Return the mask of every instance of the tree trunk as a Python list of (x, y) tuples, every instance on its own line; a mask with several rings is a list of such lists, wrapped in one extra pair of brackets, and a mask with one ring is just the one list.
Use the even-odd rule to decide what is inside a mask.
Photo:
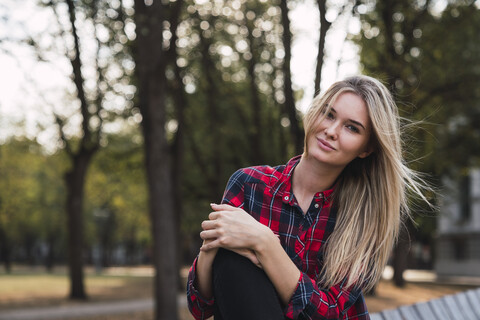
[(318, 47), (317, 59), (315, 81), (315, 95), (319, 94), (323, 67), (324, 55), (325, 42), (326, 34), (331, 25), (331, 23), (327, 21), (325, 17), (326, 13), (326, 0), (317, 0), (320, 18), (320, 31)]
[(4, 266), (6, 273), (10, 273), (11, 271), (11, 252), (7, 236), (0, 226), (0, 257), (3, 261)]
[(384, 24), (385, 31), (384, 45), (386, 54), (381, 56), (384, 58), (381, 62), (384, 69), (388, 77), (387, 81), (392, 91), (394, 88), (395, 80), (399, 77), (398, 72), (395, 61), (401, 58), (397, 55), (395, 51), (394, 40), (394, 30), (392, 17), (394, 12), (394, 4), (393, 0), (387, 0), (379, 3), (381, 6), (381, 14), (382, 20)]
[(28, 265), (33, 267), (35, 264), (35, 259), (34, 244), (35, 240), (33, 236), (30, 231), (26, 231), (24, 234), (24, 248), (26, 255), (26, 261)]
[(408, 231), (406, 227), (403, 227), (400, 232), (399, 240), (394, 249), (392, 262), (393, 262), (394, 275), (393, 276), (394, 284), (398, 287), (405, 287), (405, 282), (403, 274), (407, 267), (407, 262), (409, 247), (409, 243), (410, 243), (408, 235)]
[(173, 203), (172, 180), (169, 149), (166, 138), (165, 126), (166, 120), (166, 79), (165, 75), (166, 55), (163, 46), (163, 24), (166, 7), (159, 1), (154, 1), (148, 8), (143, 0), (135, 0), (135, 15), (137, 31), (136, 50), (137, 75), (139, 82), (138, 88), (140, 109), (142, 116), (142, 126), (144, 138), (146, 168), (149, 193), (149, 208), (152, 227), (153, 245), (153, 260), (155, 271), (154, 285), (155, 301), (155, 319), (177, 320), (177, 289), (178, 285), (177, 258), (177, 241), (175, 219), (175, 212)]
[(87, 169), (94, 151), (80, 150), (78, 154), (73, 159), (72, 169), (66, 173), (65, 177), (67, 192), (66, 210), (67, 214), (68, 236), (68, 262), (70, 282), (70, 299), (76, 299), (85, 300), (87, 297), (84, 285), (84, 279), (83, 266), (84, 262), (83, 223), (83, 210), (84, 188), (85, 180)]
[(153, 121), (144, 119), (144, 123), (149, 121), (150, 125), (144, 124), (145, 146), (149, 192), (149, 196), (150, 214), (152, 226), (153, 240), (153, 248), (154, 252), (153, 259), (156, 272), (154, 281), (156, 309), (155, 312), (155, 319), (177, 319), (177, 280), (178, 276), (177, 269), (177, 257), (176, 228), (173, 203), (172, 199), (173, 194), (171, 180), (171, 174), (166, 142), (163, 129), (164, 125), (153, 125)]
[(49, 234), (47, 238), (47, 253), (45, 259), (45, 267), (48, 273), (52, 273), (53, 271), (55, 260), (55, 248), (56, 236), (53, 234)]
[[(223, 142), (223, 137), (219, 129), (218, 124), (222, 122), (221, 116), (219, 112), (219, 102), (216, 93), (219, 91), (216, 85), (215, 78), (215, 74), (216, 68), (209, 52), (211, 43), (211, 40), (206, 38), (200, 32), (200, 43), (202, 55), (202, 68), (206, 78), (205, 89), (206, 94), (209, 125), (211, 129), (210, 135), (220, 151), (222, 150)], [(214, 172), (211, 179), (208, 179), (211, 192), (211, 199), (217, 199), (223, 194), (224, 188), (223, 183), (220, 178), (222, 175), (224, 161), (222, 152), (218, 152), (210, 158)], [(215, 25), (213, 21), (210, 21), (211, 25)]]
[(284, 89), (285, 103), (290, 123), (290, 129), (295, 152), (297, 154), (301, 154), (303, 151), (303, 144), (304, 136), (303, 131), (300, 127), (298, 118), (297, 117), (297, 111), (293, 94), (291, 75), (291, 48), (292, 38), (290, 30), (290, 21), (288, 15), (288, 11), (287, 0), (280, 0), (280, 6), (282, 13), (283, 37), (283, 44), (285, 52), (285, 55), (283, 67), (284, 81)]
[[(174, 81), (172, 81), (172, 90), (175, 103), (175, 114), (177, 122), (177, 129), (172, 147), (173, 162), (172, 173), (172, 189), (174, 202), (173, 205), (175, 209), (174, 212), (178, 249), (179, 253), (177, 256), (177, 266), (183, 265), (183, 255), (185, 238), (181, 231), (181, 224), (183, 213), (183, 195), (182, 191), (183, 169), (184, 152), (185, 110), (187, 103), (184, 91), (184, 86), (182, 81), (181, 70), (177, 63), (173, 63), (174, 75)], [(179, 0), (174, 5), (170, 21), (171, 23), (172, 37), (168, 54), (168, 58), (170, 62), (175, 62), (177, 54), (177, 35), (176, 31), (180, 21), (180, 17), (184, 3), (183, 0)], [(178, 281), (179, 290), (184, 290), (182, 282)], [(179, 280), (181, 277), (181, 270), (177, 267)]]
[[(174, 98), (176, 106), (177, 131), (175, 137), (172, 148), (173, 160), (172, 176), (173, 186), (172, 185), (176, 220), (175, 222), (177, 233), (177, 242), (180, 248), (180, 252), (183, 252), (184, 246), (183, 247), (184, 237), (181, 232), (181, 222), (183, 214), (183, 200), (182, 183), (183, 177), (184, 145), (184, 140), (185, 123), (184, 112), (186, 104), (187, 103), (184, 94), (184, 87), (182, 82), (180, 66), (176, 65), (175, 67)], [(179, 254), (177, 258), (178, 265), (183, 264), (183, 255)]]
[[(402, 65), (402, 62), (398, 60), (403, 58), (395, 52), (394, 39), (394, 21), (391, 19), (395, 11), (395, 2), (392, 0), (385, 0), (387, 1), (379, 2), (381, 18), (384, 25), (384, 31), (385, 35), (384, 48), (385, 55), (382, 55), (384, 61), (381, 61), (384, 71), (388, 75), (387, 83), (395, 98), (396, 95), (395, 84), (396, 79), (401, 78), (397, 65)], [(393, 257), (392, 257), (394, 273), (393, 279), (394, 283), (397, 287), (403, 287), (405, 284), (403, 274), (407, 266), (407, 258), (409, 246), (408, 229), (406, 226), (401, 228), (398, 242), (393, 251)], [(405, 224), (408, 225), (408, 220)]]
[(261, 134), (263, 127), (262, 125), (261, 106), (258, 89), (256, 82), (255, 67), (257, 63), (257, 54), (255, 46), (255, 40), (253, 36), (253, 31), (254, 27), (252, 22), (245, 18), (245, 24), (249, 30), (248, 37), (251, 56), (250, 60), (248, 62), (248, 74), (250, 78), (249, 85), (250, 93), (251, 97), (250, 97), (252, 112), (252, 123), (250, 132), (250, 139), (252, 146), (252, 150), (251, 163), (257, 165), (264, 164), (264, 159), (262, 149), (262, 143)]

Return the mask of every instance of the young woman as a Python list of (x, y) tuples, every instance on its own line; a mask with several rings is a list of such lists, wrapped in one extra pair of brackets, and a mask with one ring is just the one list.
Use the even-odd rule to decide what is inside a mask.
[(213, 211), (203, 223), (200, 235), (204, 242), (189, 274), (187, 290), (189, 308), (196, 319), (205, 319), (213, 315), (218, 319), (369, 319), (362, 291), (373, 287), (380, 277), (398, 233), (403, 214), (408, 214), (406, 189), (410, 188), (421, 196), (419, 179), (403, 163), (400, 130), (400, 120), (396, 106), (387, 88), (377, 80), (366, 76), (355, 76), (333, 84), (322, 96), (316, 97), (304, 120), (306, 136), (304, 153), (292, 159), (285, 165), (275, 167), (261, 166), (240, 169), (230, 177), (221, 205), (212, 204)]

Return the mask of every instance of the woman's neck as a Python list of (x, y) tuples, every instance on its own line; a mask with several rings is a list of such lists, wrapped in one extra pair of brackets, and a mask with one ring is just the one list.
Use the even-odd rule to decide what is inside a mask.
[(299, 196), (312, 196), (316, 193), (330, 189), (340, 174), (342, 169), (323, 165), (316, 160), (310, 158), (304, 154), (295, 168), (292, 179), (292, 183), (294, 187), (294, 193)]

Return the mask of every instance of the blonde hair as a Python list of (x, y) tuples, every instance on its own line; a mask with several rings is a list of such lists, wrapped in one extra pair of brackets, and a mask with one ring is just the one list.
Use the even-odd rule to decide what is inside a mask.
[(421, 190), (425, 185), (416, 172), (408, 168), (403, 161), (400, 118), (397, 107), (389, 91), (379, 80), (366, 76), (355, 76), (335, 83), (321, 96), (317, 96), (304, 118), (305, 136), (305, 153), (308, 153), (306, 142), (316, 129), (315, 124), (319, 117), (323, 117), (328, 113), (337, 97), (346, 92), (354, 93), (363, 99), (367, 105), (371, 126), (370, 145), (373, 151), (367, 158), (357, 158), (347, 165), (337, 180), (332, 205), (338, 210), (335, 229), (328, 239), (324, 252), (324, 261), (321, 282), (326, 288), (340, 283), (347, 287), (354, 285), (370, 290), (380, 278), (399, 233), (402, 217), (409, 216), (406, 193), (408, 188), (425, 200)]

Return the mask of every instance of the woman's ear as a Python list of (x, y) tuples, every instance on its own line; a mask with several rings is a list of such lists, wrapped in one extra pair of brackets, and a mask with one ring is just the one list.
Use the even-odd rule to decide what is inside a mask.
[(363, 159), (367, 157), (376, 151), (379, 147), (378, 147), (379, 145), (376, 139), (373, 135), (371, 135), (369, 141), (366, 146), (364, 151), (359, 154), (358, 157)]
[(371, 144), (373, 143), (369, 143), (369, 144), (366, 148), (366, 150), (358, 155), (359, 158), (363, 158), (362, 159), (367, 157), (374, 152), (375, 149), (373, 145)]
[(372, 152), (373, 154), (373, 150), (367, 150), (369, 151), (365, 151), (358, 155), (358, 157), (363, 159), (364, 158), (368, 157)]

